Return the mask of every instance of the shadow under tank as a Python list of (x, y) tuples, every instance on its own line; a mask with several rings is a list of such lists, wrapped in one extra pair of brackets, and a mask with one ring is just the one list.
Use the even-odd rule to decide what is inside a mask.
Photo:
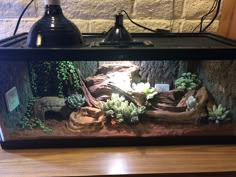
[[(89, 55), (87, 49), (68, 48), (69, 54), (60, 49), (55, 50), (45, 49), (35, 50), (35, 58), (31, 58), (32, 50), (27, 50), (28, 54), (24, 58), (8, 55), (11, 60), (1, 60), (0, 71), (1, 71), (0, 82), (4, 83), (0, 88), (0, 119), (2, 135), (2, 143), (21, 141), (25, 143), (30, 142), (43, 142), (42, 147), (48, 145), (49, 141), (56, 142), (56, 146), (77, 146), (138, 145), (158, 144), (162, 138), (165, 144), (177, 143), (187, 139), (187, 143), (211, 138), (234, 137), (236, 133), (236, 94), (235, 90), (236, 84), (235, 77), (236, 63), (235, 59), (223, 60), (210, 60), (208, 56), (202, 56), (198, 61), (187, 52), (182, 56), (174, 57), (166, 53), (158, 56), (143, 52), (143, 55), (127, 52), (122, 48), (116, 49), (121, 55), (117, 56), (116, 50), (106, 49), (106, 53), (95, 46), (95, 50), (91, 50)], [(6, 103), (6, 93), (14, 87), (16, 88), (12, 96), (14, 100), (18, 100), (20, 104), (13, 105)], [(138, 47), (136, 52), (140, 50)]]

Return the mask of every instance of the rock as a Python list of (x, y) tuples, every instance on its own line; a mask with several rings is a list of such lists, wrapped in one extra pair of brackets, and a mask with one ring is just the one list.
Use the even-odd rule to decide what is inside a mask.
[(140, 68), (136, 65), (131, 64), (127, 65), (121, 64), (105, 64), (101, 65), (98, 69), (96, 73), (96, 75), (100, 74), (104, 74), (105, 75), (110, 74), (116, 72), (123, 72), (130, 73), (132, 76), (133, 71), (134, 73), (137, 72), (139, 69)]
[(89, 87), (99, 84), (103, 83), (104, 81), (104, 80), (108, 79), (108, 76), (103, 74), (99, 74), (97, 75), (88, 77), (87, 79), (86, 77), (86, 86)]
[(77, 112), (72, 112), (68, 121), (67, 123), (66, 121), (66, 126), (68, 129), (69, 130), (73, 132), (91, 132), (98, 131), (102, 129), (104, 125), (105, 116), (101, 110), (96, 108), (88, 107), (83, 107)]
[(67, 106), (65, 104), (65, 100), (64, 98), (54, 97), (42, 97), (35, 102), (33, 110), (34, 110), (35, 117), (36, 117), (42, 120), (45, 120), (45, 113), (49, 111), (51, 112), (58, 113), (60, 115), (65, 119), (67, 119), (72, 111), (71, 109), (67, 108)]
[[(131, 64), (127, 65), (117, 64), (102, 64), (98, 69), (95, 76), (89, 77), (86, 80), (86, 85), (93, 96), (97, 99), (105, 98), (109, 98), (113, 92), (114, 91), (109, 85), (110, 83), (116, 86), (117, 87), (122, 87), (121, 90), (125, 89), (123, 87), (128, 88), (132, 86), (130, 82), (131, 80), (135, 82), (140, 81), (139, 70), (139, 68), (135, 65)], [(119, 79), (123, 78), (122, 79), (122, 80)], [(116, 82), (119, 81), (119, 83)]]

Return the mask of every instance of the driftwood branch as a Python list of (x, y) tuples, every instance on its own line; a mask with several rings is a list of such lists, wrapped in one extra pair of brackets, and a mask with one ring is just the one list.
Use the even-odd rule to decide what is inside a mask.
[(90, 92), (86, 86), (84, 81), (79, 70), (77, 70), (78, 75), (82, 91), (83, 91), (85, 98), (86, 101), (89, 106), (93, 106), (97, 108), (99, 108), (99, 106), (97, 100), (92, 96)]
[(160, 109), (164, 111), (177, 112), (185, 112), (186, 108), (186, 106), (176, 107), (178, 106), (173, 106), (165, 104), (163, 104), (159, 103), (161, 104), (156, 104), (156, 106), (152, 108), (159, 110)]
[(203, 118), (207, 117), (207, 114), (205, 109), (207, 101), (208, 101), (208, 93), (205, 87), (203, 87), (199, 89), (196, 94), (196, 98), (198, 102), (198, 106), (196, 110), (187, 112), (172, 112), (160, 110), (146, 110), (145, 113), (146, 116), (154, 118), (159, 121), (174, 123), (191, 123), (196, 122), (194, 123), (199, 123), (199, 119), (200, 120)]
[(175, 106), (177, 105), (180, 100), (184, 95), (184, 92), (180, 90), (174, 89), (176, 90), (172, 90), (168, 92), (160, 92), (153, 97), (155, 98), (151, 100), (151, 105), (155, 107), (155, 105), (161, 103), (170, 105)]
[(124, 96), (125, 98), (126, 99), (130, 102), (134, 103), (137, 107), (139, 104), (132, 96), (133, 95), (131, 95), (124, 91), (114, 85), (110, 84), (108, 84), (108, 88), (109, 86), (114, 92), (118, 92), (119, 94)]

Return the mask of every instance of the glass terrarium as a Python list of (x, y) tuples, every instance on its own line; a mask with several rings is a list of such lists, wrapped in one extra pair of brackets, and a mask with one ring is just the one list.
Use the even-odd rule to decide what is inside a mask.
[(0, 46), (0, 109), (1, 143), (3, 148), (82, 146), (146, 145), (183, 143), (187, 144), (198, 143), (235, 143), (236, 129), (236, 83), (235, 79), (236, 63), (236, 42), (208, 33), (195, 34), (191, 33), (179, 34), (159, 34), (137, 33), (132, 35), (135, 41), (140, 41), (129, 46), (119, 45), (108, 45), (104, 43), (104, 34), (82, 34), (87, 45), (79, 48), (29, 48), (25, 46), (27, 34), (21, 34), (1, 41)]

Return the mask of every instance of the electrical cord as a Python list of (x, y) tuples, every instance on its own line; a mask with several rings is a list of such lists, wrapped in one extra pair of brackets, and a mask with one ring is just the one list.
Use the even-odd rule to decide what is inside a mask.
[[(210, 27), (217, 17), (220, 11), (221, 4), (221, 0), (215, 0), (209, 12), (202, 17), (201, 20), (200, 24), (196, 27), (194, 28), (193, 33), (200, 25), (200, 32), (204, 32)], [(131, 22), (137, 26), (144, 29), (155, 33), (162, 32), (170, 32), (170, 30), (160, 29), (154, 30), (150, 28), (144, 26), (133, 21), (125, 10), (121, 10), (120, 13), (124, 12), (127, 17), (130, 21)], [(28, 8), (34, 1), (35, 0), (31, 0), (24, 9), (19, 17), (14, 31), (13, 36), (15, 36), (19, 27), (21, 20), (24, 14)], [(217, 10), (215, 14), (215, 15), (209, 24), (203, 29), (202, 30), (203, 22), (207, 17), (209, 15), (214, 12), (217, 7)]]
[(203, 24), (204, 21), (207, 17), (208, 16), (214, 12), (218, 5), (218, 2), (219, 1), (215, 0), (209, 12), (202, 17), (201, 19), (200, 28), (200, 32), (202, 32)]
[(212, 24), (216, 19), (219, 14), (221, 6), (221, 1), (223, 0), (218, 0), (218, 5), (215, 15), (211, 21), (202, 31), (203, 32), (205, 32)]
[(203, 23), (204, 21), (207, 17), (209, 15), (213, 12), (214, 12), (215, 8), (216, 8), (217, 4), (216, 4), (218, 0), (215, 0), (209, 12), (202, 17), (200, 23), (200, 24), (195, 27), (192, 32), (193, 32), (200, 26), (199, 32), (203, 31), (202, 30)]
[[(215, 20), (217, 17), (219, 13), (221, 5), (221, 0), (215, 0), (211, 8), (208, 13), (205, 14), (201, 19), (201, 21), (199, 25), (194, 28), (192, 32), (194, 32), (200, 25), (200, 29), (199, 32), (205, 32), (211, 25)], [(216, 8), (217, 10), (214, 17), (213, 18), (209, 24), (203, 29), (203, 23), (206, 18), (215, 11)]]
[(15, 36), (19, 27), (21, 20), (24, 14), (28, 8), (33, 2), (35, 0), (31, 0), (24, 9), (21, 14), (19, 18), (18, 19), (14, 32), (13, 31), (13, 36)]
[(175, 11), (176, 4), (176, 0), (172, 0), (172, 18), (170, 22), (170, 32), (174, 31), (173, 30), (176, 18)]
[(127, 17), (130, 21), (132, 23), (139, 27), (144, 29), (155, 33), (158, 33), (163, 32), (161, 33), (167, 32), (171, 32), (169, 30), (161, 29), (154, 30), (150, 28), (144, 26), (133, 21), (125, 10), (122, 10), (118, 13), (122, 14), (123, 11)]

